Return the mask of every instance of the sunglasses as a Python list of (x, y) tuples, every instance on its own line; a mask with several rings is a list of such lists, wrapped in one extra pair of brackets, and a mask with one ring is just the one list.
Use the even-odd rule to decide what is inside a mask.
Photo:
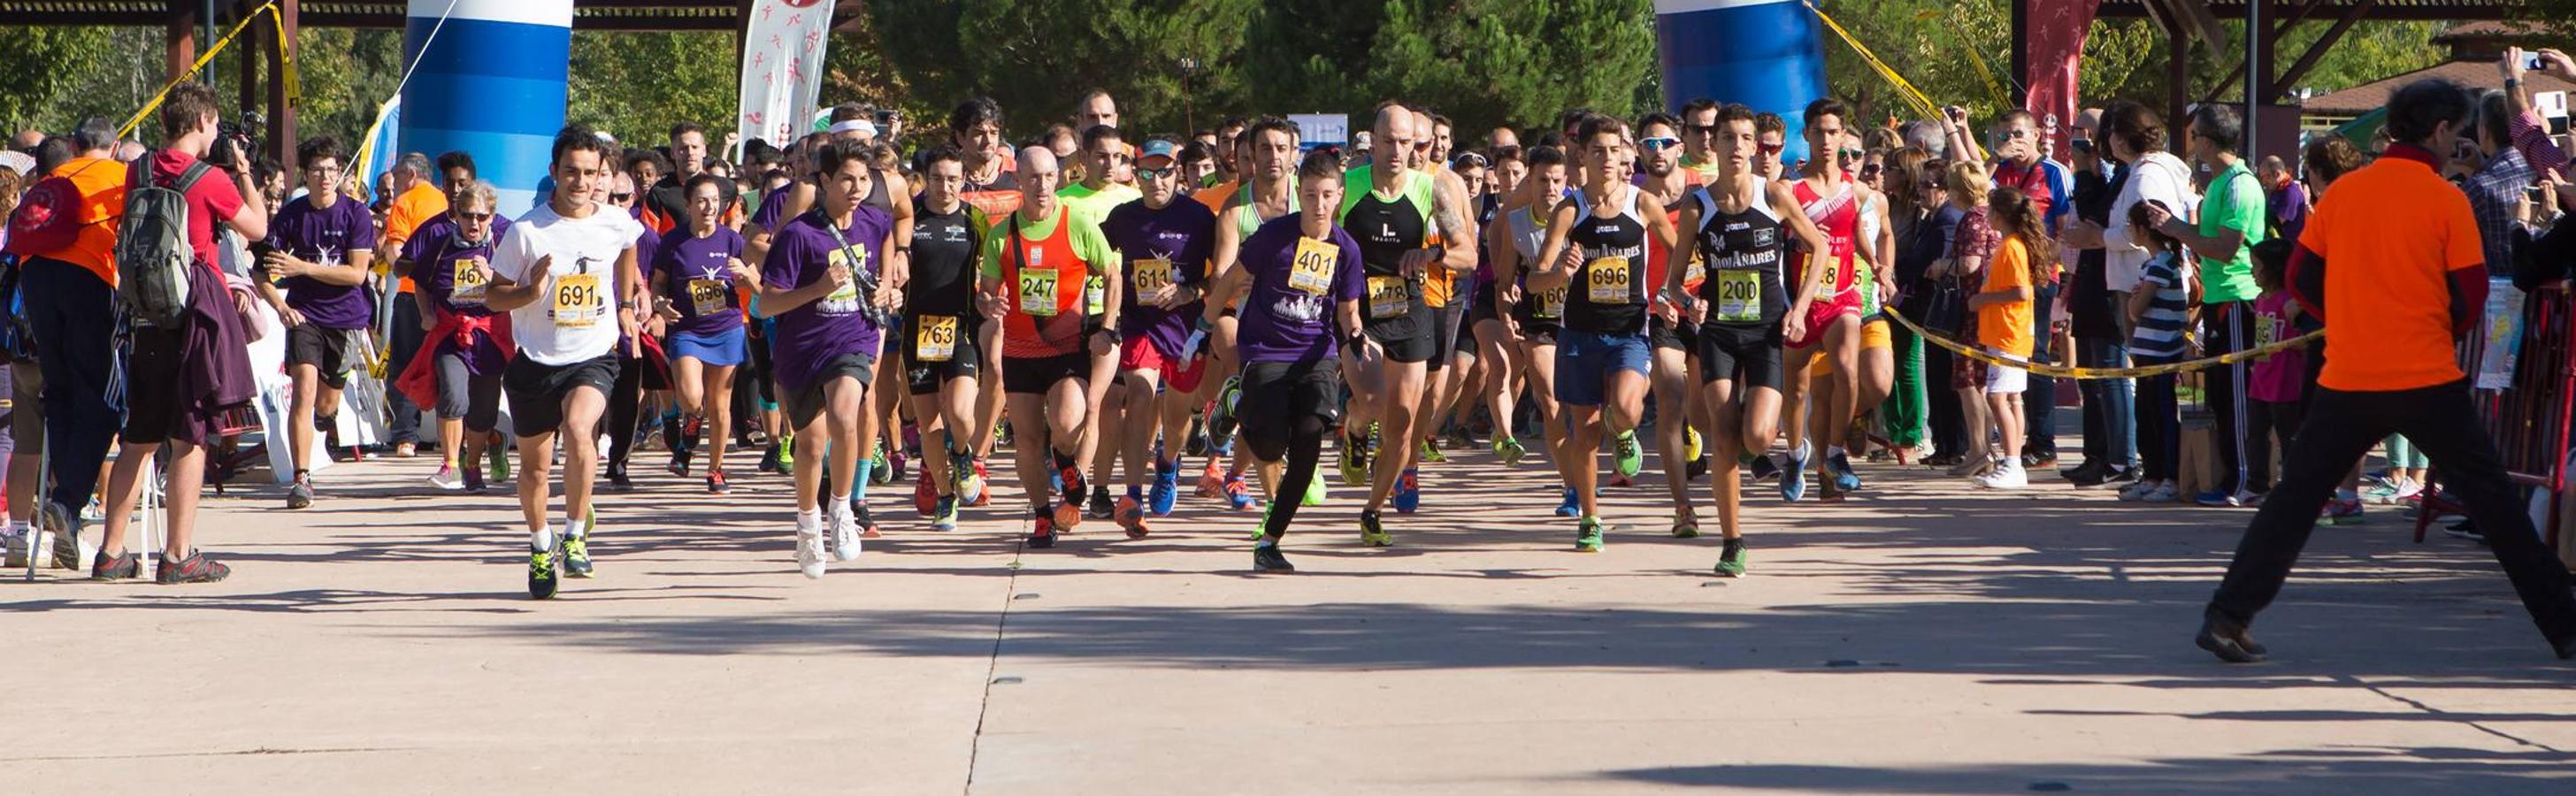
[(456, 217), (462, 221), (472, 223), (488, 222), (496, 216), (492, 213), (459, 213)]
[(1714, 135), (1718, 130), (1720, 126), (1713, 124), (1708, 125), (1685, 125), (1684, 132), (1691, 134)]
[(1839, 150), (1841, 157), (1846, 160), (1859, 160), (1865, 156), (1865, 150), (1847, 148)]
[(1861, 177), (1865, 179), (1874, 178), (1880, 174), (1882, 169), (1881, 165), (1872, 164), (1862, 166), (1859, 173)]
[(1428, 140), (1412, 141), (1411, 148), (1418, 152), (1426, 152), (1430, 150), (1435, 146), (1435, 142)]
[(1668, 137), (1651, 137), (1640, 139), (1639, 144), (1644, 151), (1651, 152), (1659, 152), (1679, 145), (1679, 139)]
[(1179, 165), (1168, 165), (1160, 169), (1142, 166), (1136, 166), (1133, 170), (1136, 176), (1143, 179), (1158, 179), (1166, 175), (1173, 174), (1179, 170)]
[(617, 202), (624, 202), (632, 199), (635, 194), (629, 193), (610, 193), (611, 200)]
[(1761, 152), (1766, 155), (1775, 156), (1780, 155), (1785, 149), (1785, 144), (1759, 144), (1758, 147)]

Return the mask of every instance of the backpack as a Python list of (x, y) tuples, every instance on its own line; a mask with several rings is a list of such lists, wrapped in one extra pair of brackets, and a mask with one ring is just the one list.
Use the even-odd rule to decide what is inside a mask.
[(194, 163), (169, 186), (151, 180), (147, 171), (157, 152), (137, 160), (133, 186), (128, 191), (114, 252), (119, 278), (117, 293), (122, 305), (135, 319), (150, 326), (176, 328), (189, 306), (189, 270), (196, 258), (189, 237), (189, 204), (185, 194), (212, 168), (202, 161)]
[(73, 244), (83, 224), (77, 218), (82, 199), (75, 184), (64, 176), (50, 176), (39, 181), (23, 195), (19, 205), (9, 217), (6, 253), (27, 257), (58, 251)]

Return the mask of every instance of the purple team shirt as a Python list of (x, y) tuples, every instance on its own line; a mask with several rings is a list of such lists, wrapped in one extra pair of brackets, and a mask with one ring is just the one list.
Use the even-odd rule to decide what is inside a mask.
[(1139, 259), (1169, 259), (1172, 282), (1188, 287), (1202, 284), (1215, 239), (1215, 213), (1201, 203), (1176, 196), (1174, 201), (1159, 210), (1148, 208), (1141, 198), (1113, 208), (1100, 225), (1107, 242), (1123, 254), (1127, 296), (1123, 304), (1118, 328), (1124, 337), (1144, 336), (1166, 356), (1177, 355), (1196, 321), (1203, 313), (1203, 303), (1195, 301), (1171, 311), (1145, 303), (1136, 283)]
[[(345, 264), (351, 249), (373, 249), (376, 244), (374, 221), (365, 204), (343, 196), (328, 208), (316, 208), (307, 196), (291, 200), (272, 222), (267, 244), (304, 261), (337, 265)], [(368, 328), (373, 309), (360, 285), (331, 285), (314, 278), (300, 276), (283, 280), (288, 306), (302, 313), (309, 322), (326, 329), (347, 330)]]
[[(867, 295), (822, 298), (777, 315), (771, 337), (773, 371), (783, 388), (792, 391), (808, 388), (832, 359), (853, 353), (873, 358), (879, 350), (880, 330), (860, 312)], [(830, 256), (841, 249), (819, 207), (786, 223), (776, 232), (762, 268), (763, 285), (783, 290), (801, 288), (825, 278)], [(865, 204), (855, 209), (851, 226), (841, 232), (861, 261), (848, 263), (853, 270), (878, 268), (881, 247), (893, 223), (890, 214)]]
[(1339, 343), (1335, 317), (1339, 301), (1358, 301), (1363, 295), (1364, 277), (1360, 251), (1355, 240), (1337, 225), (1331, 226), (1329, 242), (1338, 252), (1325, 296), (1290, 286), (1294, 259), (1302, 236), (1300, 214), (1289, 214), (1266, 223), (1242, 243), (1238, 264), (1248, 272), (1253, 282), (1239, 313), (1238, 345), (1248, 363), (1319, 361), (1336, 357)]
[(786, 208), (788, 193), (796, 184), (792, 181), (765, 192), (759, 206), (754, 212), (750, 221), (754, 228), (775, 233), (779, 227), (780, 217)]
[[(490, 235), (480, 242), (468, 243), (459, 239), (460, 228), (451, 218), (441, 216), (422, 226), (404, 245), (404, 258), (414, 263), (412, 277), (416, 288), (449, 313), (462, 316), (481, 317), (494, 315), (480, 299), (455, 300), (455, 261), (480, 256), (488, 262), (494, 257), (493, 244), (500, 239), (506, 227), (506, 221), (496, 218)], [(486, 334), (478, 337), (471, 349), (459, 349), (452, 337), (437, 341), (436, 355), (457, 354), (471, 375), (497, 375), (506, 363), (499, 346)]]
[[(670, 327), (673, 333), (703, 337), (724, 334), (743, 324), (734, 290), (734, 279), (726, 265), (729, 260), (740, 257), (746, 245), (745, 240), (730, 228), (719, 226), (708, 236), (699, 238), (686, 228), (677, 228), (661, 238), (653, 271), (665, 273), (670, 281), (668, 294), (682, 318)], [(696, 280), (709, 280), (721, 283), (724, 309), (706, 314), (698, 314), (693, 285)]]

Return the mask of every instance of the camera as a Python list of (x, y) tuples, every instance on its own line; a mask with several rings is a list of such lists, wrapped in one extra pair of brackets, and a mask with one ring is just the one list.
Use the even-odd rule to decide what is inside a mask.
[(241, 123), (227, 121), (219, 123), (216, 139), (210, 147), (206, 160), (213, 165), (238, 173), (246, 173), (251, 163), (252, 157), (260, 148), (260, 143), (254, 132), (256, 121)]

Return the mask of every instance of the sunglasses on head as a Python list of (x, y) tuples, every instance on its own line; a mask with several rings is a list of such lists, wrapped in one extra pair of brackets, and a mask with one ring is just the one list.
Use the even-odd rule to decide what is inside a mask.
[(1659, 152), (1679, 145), (1679, 139), (1668, 137), (1651, 137), (1640, 139), (1639, 145), (1645, 152)]

